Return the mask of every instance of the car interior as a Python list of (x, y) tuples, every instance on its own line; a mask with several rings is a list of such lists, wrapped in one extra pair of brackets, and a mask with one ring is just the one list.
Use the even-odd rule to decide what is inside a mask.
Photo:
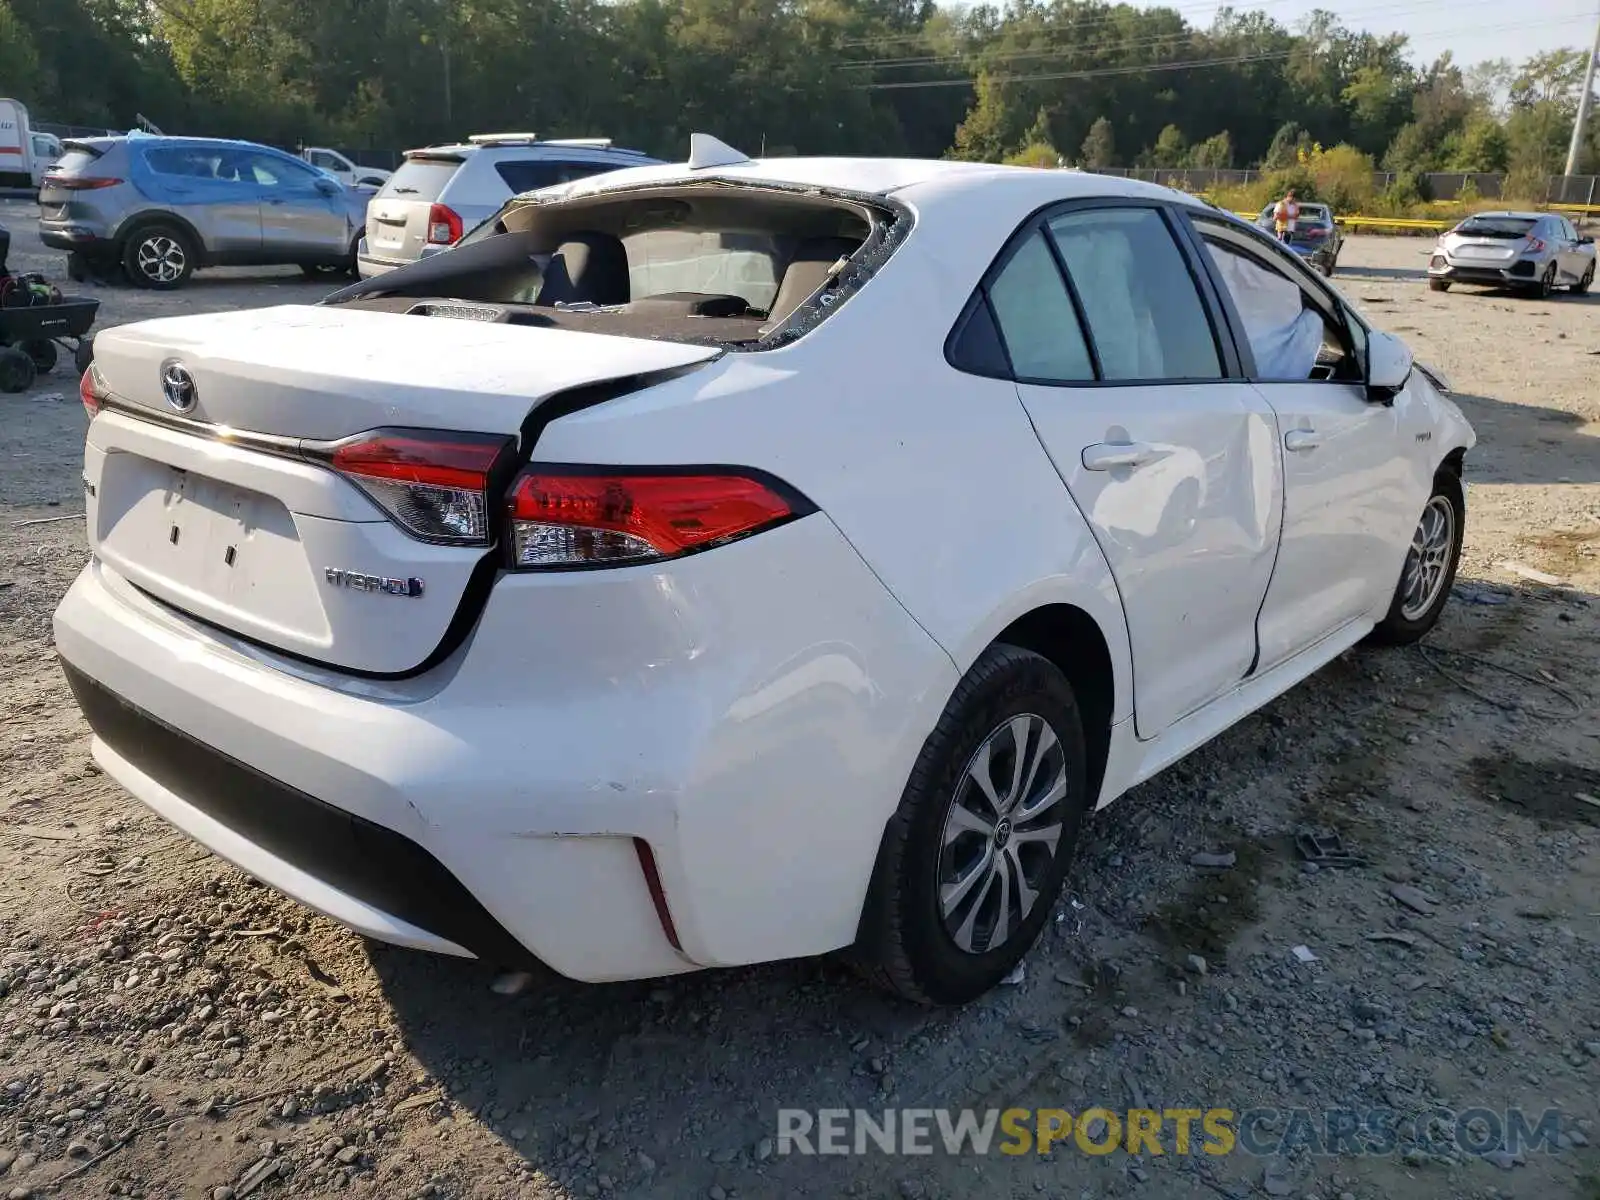
[(349, 289), (333, 301), (433, 317), (453, 317), (744, 347), (766, 339), (818, 292), (840, 287), (843, 271), (887, 214), (839, 199), (747, 188), (703, 186), (604, 196), (554, 204), (516, 203), (481, 237), (468, 239), (449, 255), (428, 259)]

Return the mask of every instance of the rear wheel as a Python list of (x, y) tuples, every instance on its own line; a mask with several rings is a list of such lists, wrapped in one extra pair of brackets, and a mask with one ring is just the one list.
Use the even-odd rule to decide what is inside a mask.
[(93, 335), (86, 335), (79, 340), (74, 352), (74, 362), (76, 370), (79, 375), (88, 370), (93, 360)]
[(0, 347), (0, 392), (11, 393), (19, 393), (27, 390), (35, 382), (36, 372), (32, 359), (22, 349), (15, 347)]
[(1450, 288), (1451, 284), (1449, 280), (1434, 278), (1430, 278), (1428, 282), (1430, 290), (1437, 292), (1447, 292)]
[(877, 984), (921, 1004), (955, 1005), (972, 1000), (1000, 982), (1021, 960), (1048, 920), (1071, 861), (1088, 805), (1083, 728), (1071, 684), (1051, 662), (1036, 654), (1010, 645), (992, 646), (961, 681), (920, 754), (896, 812), (886, 828), (863, 915), (854, 955)]
[(196, 252), (188, 235), (176, 226), (157, 223), (138, 230), (128, 238), (123, 254), (123, 265), (131, 281), (139, 286), (159, 290), (167, 290), (181, 286), (191, 275), (196, 265)]
[(21, 345), (21, 349), (25, 352), (33, 363), (37, 374), (48, 374), (55, 366), (58, 360), (57, 348), (51, 341), (41, 339), (26, 342)]
[(1532, 294), (1539, 298), (1549, 298), (1553, 293), (1555, 285), (1556, 273), (1555, 263), (1550, 263), (1542, 274), (1532, 290)]
[(1433, 491), (1419, 519), (1388, 614), (1370, 635), (1375, 642), (1392, 645), (1411, 644), (1426, 635), (1437, 623), (1447, 601), (1459, 563), (1465, 520), (1464, 496), (1461, 481), (1446, 469), (1436, 475)]

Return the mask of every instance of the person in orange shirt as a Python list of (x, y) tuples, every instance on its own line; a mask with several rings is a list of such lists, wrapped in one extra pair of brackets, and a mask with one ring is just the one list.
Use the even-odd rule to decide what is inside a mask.
[(1294, 191), (1290, 188), (1274, 208), (1274, 224), (1277, 237), (1281, 241), (1287, 241), (1294, 232), (1298, 215), (1298, 208)]

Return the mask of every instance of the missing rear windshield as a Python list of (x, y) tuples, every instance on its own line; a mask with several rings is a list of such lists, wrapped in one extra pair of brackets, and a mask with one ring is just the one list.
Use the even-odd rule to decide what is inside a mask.
[(907, 211), (881, 198), (709, 181), (683, 185), (604, 192), (572, 199), (515, 201), (455, 249), (334, 296), (331, 301), (437, 317), (451, 316), (748, 349), (767, 349), (801, 337), (844, 303), (895, 249), (911, 220)]

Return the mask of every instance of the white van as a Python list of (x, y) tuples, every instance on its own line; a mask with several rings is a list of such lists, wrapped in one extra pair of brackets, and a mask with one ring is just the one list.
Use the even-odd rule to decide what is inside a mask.
[(28, 188), (38, 191), (44, 174), (64, 152), (61, 140), (48, 133), (35, 133), (30, 128), (27, 109), (20, 101), (0, 97), (0, 187)]

